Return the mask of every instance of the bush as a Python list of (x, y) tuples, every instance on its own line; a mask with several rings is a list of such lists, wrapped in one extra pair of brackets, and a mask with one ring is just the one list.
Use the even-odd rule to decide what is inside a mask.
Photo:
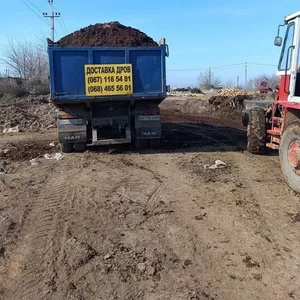
[(44, 77), (40, 78), (32, 78), (24, 81), (20, 81), (4, 78), (6, 79), (0, 79), (0, 98), (4, 96), (5, 95), (9, 95), (15, 97), (22, 97), (29, 94), (40, 95), (48, 95), (50, 92), (49, 86), (49, 82), (48, 78)]
[(37, 95), (47, 95), (50, 93), (49, 82), (48, 78), (44, 77), (40, 78), (32, 78), (27, 80), (24, 85), (27, 92)]
[(6, 94), (9, 95), (16, 97), (21, 97), (26, 95), (27, 93), (27, 92), (22, 83), (15, 81), (13, 81), (8, 79), (4, 79), (0, 81), (0, 95), (2, 95), (2, 96)]

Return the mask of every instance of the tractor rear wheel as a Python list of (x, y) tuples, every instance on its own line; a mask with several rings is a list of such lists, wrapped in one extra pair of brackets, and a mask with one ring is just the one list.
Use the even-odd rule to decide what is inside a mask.
[(279, 148), (279, 155), (282, 173), (286, 182), (291, 189), (300, 194), (300, 123), (294, 123), (287, 126), (283, 132)]
[(266, 120), (264, 108), (256, 107), (252, 109), (251, 110), (249, 114), (249, 120), (247, 130), (247, 149), (250, 153), (257, 154), (262, 154), (265, 152), (266, 144)]

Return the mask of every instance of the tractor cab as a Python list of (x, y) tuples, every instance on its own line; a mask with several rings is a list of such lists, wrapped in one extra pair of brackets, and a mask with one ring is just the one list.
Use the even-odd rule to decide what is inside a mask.
[[(279, 61), (277, 73), (280, 77), (279, 93), (278, 98), (279, 101), (286, 101), (296, 103), (300, 103), (300, 35), (300, 11), (286, 17), (284, 21), (284, 25), (279, 25), (278, 29), (278, 33), (276, 37), (274, 42), (275, 46), (282, 46), (282, 49)], [(280, 36), (280, 27), (284, 27), (286, 26), (286, 32), (283, 40)]]

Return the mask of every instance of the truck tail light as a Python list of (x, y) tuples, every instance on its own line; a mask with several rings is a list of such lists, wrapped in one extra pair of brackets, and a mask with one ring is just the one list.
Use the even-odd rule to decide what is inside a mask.
[(58, 117), (60, 119), (72, 119), (77, 118), (77, 115), (76, 114), (72, 114), (62, 113), (63, 114), (59, 114)]

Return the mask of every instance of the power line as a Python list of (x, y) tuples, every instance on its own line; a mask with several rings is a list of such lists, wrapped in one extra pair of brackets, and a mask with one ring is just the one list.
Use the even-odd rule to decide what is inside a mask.
[[(199, 68), (185, 69), (170, 69), (167, 71), (197, 71), (206, 69), (210, 69), (209, 68), (205, 68), (201, 67), (203, 68)], [(210, 67), (213, 69), (218, 69), (223, 68), (234, 67), (244, 65), (244, 63), (237, 63), (239, 64), (226, 65), (220, 66)]]
[(277, 65), (268, 64), (258, 63), (249, 63), (247, 64), (255, 65), (268, 66), (277, 67)]
[[(62, 17), (61, 15), (61, 20), (63, 24), (64, 28), (67, 34), (69, 31), (64, 21), (63, 15)], [(57, 11), (59, 11), (54, 5), (53, 8)]]
[[(237, 68), (243, 68), (245, 67), (245, 63), (236, 63), (238, 64), (227, 65), (211, 67), (211, 69), (217, 69), (221, 70)], [(204, 68), (204, 67), (202, 68), (184, 69), (169, 69), (166, 71), (173, 72), (178, 72), (193, 71), (197, 71), (206, 70), (210, 68), (208, 67)], [(248, 61), (247, 66), (248, 67), (262, 66), (267, 67), (278, 67), (275, 65), (259, 63), (249, 63)]]
[(37, 13), (23, 0), (21, 0), (23, 4), (27, 6), (35, 15), (48, 25), (50, 24)]
[(26, 0), (27, 2), (37, 10), (42, 13), (42, 11), (34, 4), (29, 0)]
[(65, 32), (67, 35), (67, 32), (65, 28), (63, 26), (61, 21), (60, 20), (59, 18), (58, 21), (58, 22), (63, 32)]

